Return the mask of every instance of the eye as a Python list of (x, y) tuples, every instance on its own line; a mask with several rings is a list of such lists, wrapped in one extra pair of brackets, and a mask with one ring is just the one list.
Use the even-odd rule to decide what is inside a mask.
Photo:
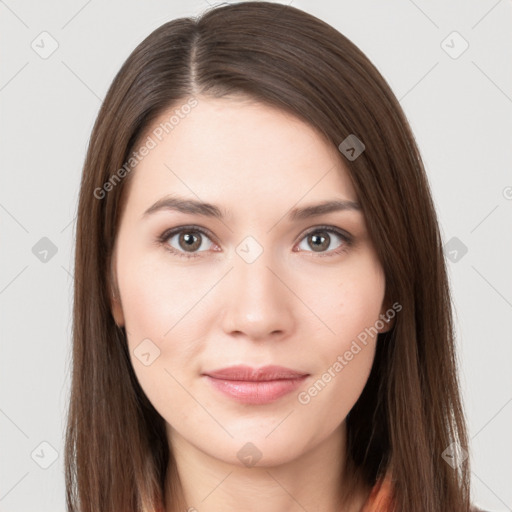
[[(307, 233), (299, 245), (299, 251), (303, 251), (316, 253), (320, 256), (335, 256), (349, 249), (352, 242), (352, 238), (348, 234), (337, 228), (330, 226), (320, 226)], [(331, 247), (336, 244), (336, 238), (342, 243), (338, 243), (337, 248)], [(313, 250), (309, 251), (308, 246)]]
[[(163, 245), (171, 253), (180, 257), (189, 258), (200, 257), (202, 252), (207, 252), (217, 245), (211, 240), (212, 236), (205, 230), (197, 226), (182, 226), (165, 231), (158, 239), (159, 243)], [(332, 226), (319, 226), (310, 231), (302, 238), (297, 250), (294, 252), (309, 252), (321, 257), (328, 257), (337, 255), (347, 251), (353, 242), (351, 236), (339, 229)], [(331, 246), (336, 244), (336, 239), (338, 239), (337, 248)], [(213, 249), (215, 252), (219, 249)]]
[[(182, 257), (188, 258), (200, 256), (200, 254), (195, 254), (209, 250), (213, 244), (208, 233), (203, 229), (196, 227), (185, 227), (187, 226), (166, 231), (159, 237), (159, 241), (172, 253)], [(209, 242), (204, 243), (207, 239)]]

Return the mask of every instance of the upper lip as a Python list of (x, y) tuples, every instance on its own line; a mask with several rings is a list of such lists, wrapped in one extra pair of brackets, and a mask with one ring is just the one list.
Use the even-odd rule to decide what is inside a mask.
[(280, 366), (273, 365), (269, 365), (258, 368), (254, 368), (246, 365), (237, 365), (203, 373), (213, 378), (238, 381), (265, 381), (291, 379), (296, 379), (308, 375), (307, 373)]

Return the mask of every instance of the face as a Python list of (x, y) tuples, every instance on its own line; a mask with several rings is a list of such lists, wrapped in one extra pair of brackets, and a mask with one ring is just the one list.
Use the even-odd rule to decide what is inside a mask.
[[(154, 131), (173, 114), (175, 107), (162, 115), (146, 133), (157, 143), (134, 169), (121, 218), (113, 259), (113, 274), (119, 296), (112, 302), (115, 321), (126, 328), (132, 366), (145, 393), (167, 424), (171, 446), (191, 446), (212, 458), (241, 466), (246, 454), (261, 457), (259, 464), (276, 464), (293, 461), (337, 433), (368, 379), (375, 352), (376, 333), (390, 329), (390, 323), (383, 322), (385, 283), (383, 272), (367, 232), (364, 216), (340, 153), (307, 124), (279, 110), (258, 103), (236, 99), (213, 99), (199, 96), (197, 105), (159, 141)], [(289, 370), (263, 373), (213, 373), (240, 364), (256, 369), (275, 364)], [(340, 208), (313, 211), (310, 206), (336, 200)], [(169, 199), (202, 202), (213, 206), (201, 208)]]

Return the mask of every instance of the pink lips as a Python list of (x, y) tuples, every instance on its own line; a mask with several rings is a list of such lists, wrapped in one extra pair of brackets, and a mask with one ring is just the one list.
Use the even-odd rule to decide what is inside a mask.
[(296, 389), (306, 378), (308, 374), (280, 366), (270, 365), (257, 369), (242, 365), (238, 365), (209, 372), (203, 374), (214, 387), (226, 395), (242, 403), (255, 405), (272, 402)]

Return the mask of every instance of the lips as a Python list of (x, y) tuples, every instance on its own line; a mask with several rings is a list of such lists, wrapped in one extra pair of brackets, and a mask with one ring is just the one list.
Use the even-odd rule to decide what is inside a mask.
[(307, 373), (294, 370), (281, 366), (270, 365), (259, 368), (258, 369), (243, 365), (237, 365), (213, 371), (207, 372), (204, 374), (214, 378), (227, 380), (256, 382), (299, 378), (307, 375)]
[(240, 365), (204, 373), (203, 375), (213, 387), (224, 395), (241, 403), (253, 405), (261, 405), (275, 401), (300, 386), (309, 374), (284, 367), (271, 365), (256, 369), (248, 366)]

